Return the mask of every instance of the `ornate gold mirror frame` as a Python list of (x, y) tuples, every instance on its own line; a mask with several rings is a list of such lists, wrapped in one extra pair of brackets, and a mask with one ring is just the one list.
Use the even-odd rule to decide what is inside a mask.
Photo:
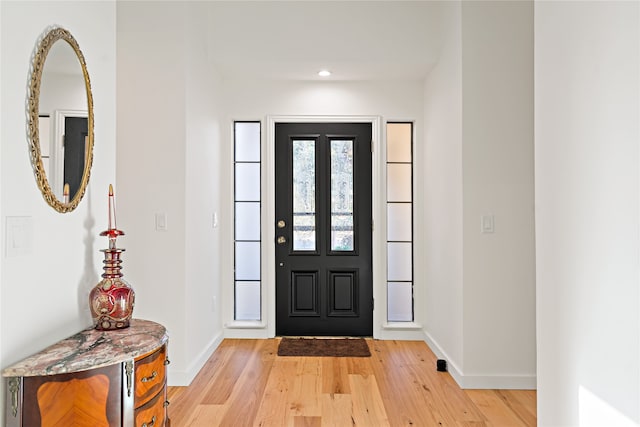
[[(64, 213), (73, 211), (81, 201), (88, 185), (93, 158), (94, 131), (93, 133), (94, 119), (93, 102), (90, 81), (84, 57), (75, 38), (66, 29), (55, 27), (46, 32), (38, 44), (35, 51), (30, 72), (27, 108), (28, 124), (28, 133), (31, 161), (37, 184), (46, 202), (58, 212)], [(39, 118), (40, 110), (40, 93), (42, 77), (46, 58), (53, 45), (60, 40), (69, 44), (75, 53), (81, 67), (87, 99), (87, 134), (85, 146), (85, 160), (80, 185), (76, 193), (70, 196), (70, 200), (60, 200), (54, 193), (47, 177), (41, 155)]]

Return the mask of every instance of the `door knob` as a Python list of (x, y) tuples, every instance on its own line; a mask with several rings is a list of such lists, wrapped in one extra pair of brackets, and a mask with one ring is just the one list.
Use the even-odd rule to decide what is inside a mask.
[(281, 245), (285, 244), (287, 240), (286, 237), (282, 236), (278, 236), (276, 241), (277, 241), (278, 244)]

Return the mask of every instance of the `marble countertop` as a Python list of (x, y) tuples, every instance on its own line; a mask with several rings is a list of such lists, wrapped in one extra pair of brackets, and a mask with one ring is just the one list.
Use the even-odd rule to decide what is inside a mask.
[(55, 375), (65, 373), (82, 371), (111, 365), (136, 358), (157, 348), (168, 341), (168, 337), (165, 327), (152, 321), (137, 319), (132, 319), (128, 328), (118, 330), (102, 331), (93, 328), (89, 328), (58, 342), (35, 354), (1, 371), (3, 377)]

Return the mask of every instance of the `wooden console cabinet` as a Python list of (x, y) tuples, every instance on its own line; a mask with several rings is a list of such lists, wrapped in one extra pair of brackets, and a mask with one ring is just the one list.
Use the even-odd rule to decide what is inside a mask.
[(146, 320), (132, 319), (130, 328), (113, 331), (98, 331), (92, 328), (80, 332), (45, 349), (3, 370), (6, 388), (5, 427), (102, 427), (169, 427), (170, 423), (167, 414), (166, 374), (168, 337), (164, 326)]

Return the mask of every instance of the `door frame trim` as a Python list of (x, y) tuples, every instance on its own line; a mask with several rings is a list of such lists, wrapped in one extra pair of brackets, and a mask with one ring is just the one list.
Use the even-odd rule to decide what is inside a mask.
[(372, 233), (372, 251), (373, 297), (376, 302), (373, 312), (373, 332), (374, 338), (379, 338), (380, 328), (375, 325), (382, 325), (385, 321), (386, 309), (386, 246), (384, 220), (385, 216), (384, 211), (386, 194), (383, 149), (382, 116), (295, 116), (271, 115), (266, 117), (266, 139), (263, 147), (264, 175), (262, 218), (263, 235), (262, 256), (263, 261), (262, 270), (263, 283), (262, 290), (262, 307), (263, 321), (266, 321), (267, 333), (269, 337), (275, 337), (275, 310), (276, 304), (275, 273), (275, 253), (273, 245), (275, 238), (275, 163), (275, 123), (322, 123), (326, 122), (343, 123), (370, 123), (372, 128), (372, 215), (374, 226)]

